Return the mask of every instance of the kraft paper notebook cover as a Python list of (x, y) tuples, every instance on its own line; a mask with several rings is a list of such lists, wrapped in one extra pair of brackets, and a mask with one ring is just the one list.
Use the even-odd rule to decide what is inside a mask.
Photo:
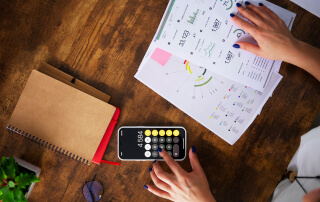
[(33, 70), (21, 95), (14, 111), (8, 123), (8, 128), (52, 149), (71, 157), (84, 163), (89, 164), (93, 158), (116, 110), (116, 107), (83, 92), (57, 80), (36, 70)]
[(80, 80), (76, 79), (70, 75), (69, 75), (62, 71), (46, 63), (43, 63), (35, 69), (38, 70), (38, 71), (62, 82), (79, 90), (99, 99), (106, 102), (109, 102), (110, 98), (110, 96), (85, 83)]

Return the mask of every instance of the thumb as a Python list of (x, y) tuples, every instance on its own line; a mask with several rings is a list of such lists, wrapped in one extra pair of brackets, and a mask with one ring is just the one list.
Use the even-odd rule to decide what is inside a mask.
[(189, 157), (191, 166), (193, 170), (193, 171), (198, 172), (204, 172), (201, 166), (195, 150), (195, 148), (193, 145), (189, 151)]
[(240, 41), (233, 45), (234, 48), (239, 48), (250, 52), (256, 55), (261, 55), (259, 54), (261, 49), (260, 48), (259, 46), (251, 44), (251, 43), (246, 42), (242, 42)]

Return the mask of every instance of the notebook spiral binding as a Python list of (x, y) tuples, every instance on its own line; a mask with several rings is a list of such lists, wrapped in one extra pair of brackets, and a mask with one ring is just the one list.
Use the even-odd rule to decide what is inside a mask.
[(14, 126), (8, 125), (6, 128), (11, 131), (16, 133), (27, 138), (28, 139), (48, 148), (52, 150), (67, 156), (73, 159), (85, 164), (90, 165), (90, 164), (89, 160), (87, 160), (75, 154), (69, 152), (62, 148), (60, 148), (47, 142), (44, 140), (38, 138), (24, 131), (20, 130)]

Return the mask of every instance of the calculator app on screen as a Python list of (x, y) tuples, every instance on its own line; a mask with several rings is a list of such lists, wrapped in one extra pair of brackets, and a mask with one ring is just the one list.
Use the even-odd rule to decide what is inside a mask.
[(178, 127), (166, 126), (122, 126), (118, 131), (118, 155), (119, 159), (124, 160), (163, 160), (163, 158), (159, 155), (158, 148), (160, 148), (168, 152), (175, 160), (179, 161), (184, 159), (186, 155), (186, 147), (187, 135), (186, 131), (183, 127), (177, 126)]

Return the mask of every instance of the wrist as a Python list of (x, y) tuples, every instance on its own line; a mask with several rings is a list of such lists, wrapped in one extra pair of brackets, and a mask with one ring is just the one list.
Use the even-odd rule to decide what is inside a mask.
[(320, 56), (319, 58), (320, 53), (320, 49), (314, 47), (310, 45), (309, 44), (299, 40), (295, 40), (294, 43), (294, 48), (291, 49), (290, 56), (287, 60), (283, 60), (303, 69), (308, 72), (320, 81)]
[(304, 42), (301, 41), (293, 37), (288, 43), (287, 45), (288, 47), (286, 52), (288, 53), (284, 56), (283, 61), (296, 65), (297, 62), (301, 56), (303, 51)]

